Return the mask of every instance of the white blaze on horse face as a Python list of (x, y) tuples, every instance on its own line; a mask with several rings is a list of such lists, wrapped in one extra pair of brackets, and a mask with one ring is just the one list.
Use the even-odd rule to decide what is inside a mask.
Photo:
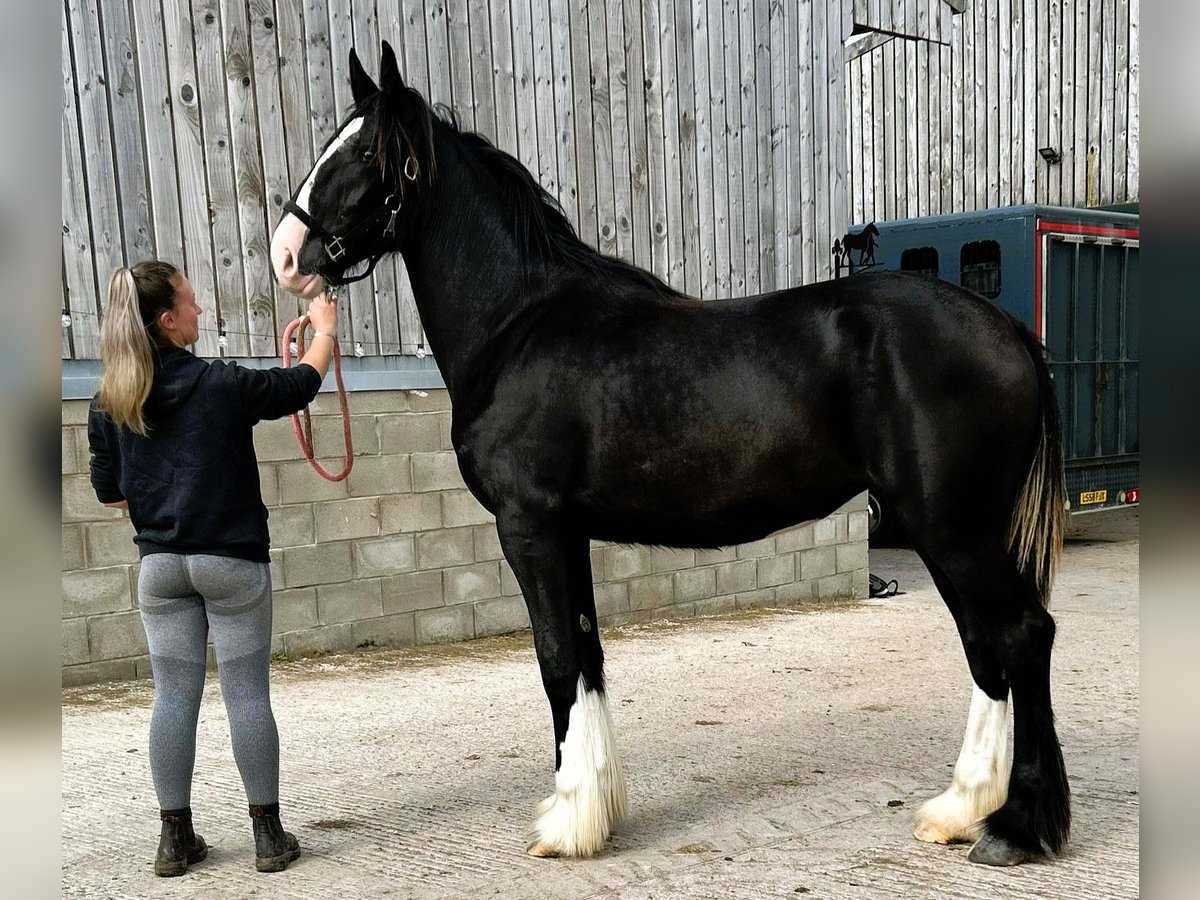
[(297, 197), (296, 205), (307, 212), (309, 211), (308, 203), (312, 187), (318, 173), (324, 164), (352, 137), (360, 131), (364, 123), (364, 117), (359, 116), (347, 123), (336, 137), (327, 147), (309, 174)]
[(536, 856), (591, 856), (602, 848), (617, 823), (625, 816), (627, 806), (624, 778), (613, 735), (613, 728), (605, 694), (587, 689), (581, 676), (577, 685), (577, 696), (570, 712), (567, 734), (560, 747), (561, 763), (556, 776), (556, 792), (539, 805), (528, 852)]
[(1000, 807), (1006, 799), (1008, 785), (1007, 700), (993, 700), (977, 686), (973, 686), (973, 693), (963, 745), (954, 770), (951, 786), (940, 795), (924, 804), (917, 814), (918, 824), (914, 834), (920, 840), (937, 843), (947, 843), (975, 840), (979, 835), (978, 823), (986, 816)]
[[(271, 259), (277, 281), (285, 290), (311, 298), (323, 288), (323, 279), (316, 275), (303, 276), (299, 273), (298, 266), (299, 255), (309, 228), (293, 214), (287, 212), (276, 228), (271, 240)], [(296, 198), (296, 206), (309, 213), (309, 202), (311, 191), (317, 175), (323, 166), (347, 141), (361, 130), (365, 119), (360, 116), (347, 123), (325, 150), (308, 175)]]

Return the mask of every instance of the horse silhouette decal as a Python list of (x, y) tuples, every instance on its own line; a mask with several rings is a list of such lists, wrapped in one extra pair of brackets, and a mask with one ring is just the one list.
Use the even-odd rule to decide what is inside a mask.
[(842, 248), (848, 259), (850, 253), (856, 249), (859, 253), (858, 266), (876, 265), (874, 253), (877, 245), (875, 239), (881, 234), (873, 221), (865, 226), (863, 230), (857, 233), (847, 232), (842, 239)]

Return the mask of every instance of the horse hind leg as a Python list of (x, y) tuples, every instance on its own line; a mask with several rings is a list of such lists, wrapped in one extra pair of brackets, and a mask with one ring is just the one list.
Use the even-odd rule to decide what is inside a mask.
[(1011, 865), (1064, 852), (1070, 828), (1070, 792), (1061, 749), (1055, 730), (1051, 701), (1050, 664), (1055, 625), (1049, 613), (1036, 601), (1000, 624), (997, 640), (1002, 664), (1011, 683), (1014, 711), (1014, 755), (1006, 803), (986, 818), (981, 838), (971, 849), (970, 860), (991, 865)]
[(497, 519), (501, 543), (524, 594), (530, 616), (543, 684), (551, 706), (555, 743), (555, 791), (537, 807), (526, 852), (539, 857), (589, 857), (600, 850), (627, 811), (626, 789), (604, 685), (603, 664), (586, 537), (565, 537), (562, 526), (518, 520)]
[(914, 837), (925, 842), (945, 844), (975, 841), (981, 835), (983, 818), (1002, 806), (1006, 798), (1008, 777), (1007, 758), (1007, 700), (995, 700), (975, 684), (963, 744), (955, 765), (951, 784), (943, 793), (924, 803), (918, 811)]
[[(1053, 619), (1042, 606), (1036, 589), (1020, 572), (999, 539), (985, 549), (974, 548), (970, 553), (953, 555), (939, 563), (963, 602), (964, 620), (971, 625), (968, 658), (972, 658), (971, 644), (985, 648), (1010, 686), (1014, 719), (1012, 766), (1003, 803), (984, 817), (977, 827), (979, 837), (968, 856), (972, 861), (993, 865), (1011, 865), (1063, 852), (1070, 828), (1070, 795), (1062, 754), (1054, 725), (1050, 687), (1050, 661), (1055, 629)], [(992, 701), (1001, 699), (1001, 693), (979, 684)]]
[(939, 590), (953, 614), (962, 639), (973, 681), (970, 708), (962, 746), (954, 768), (951, 784), (944, 792), (923, 804), (917, 812), (914, 835), (918, 840), (943, 844), (975, 841), (980, 835), (983, 818), (1002, 806), (1007, 796), (1008, 773), (1007, 716), (1009, 687), (997, 658), (979, 622), (965, 607), (954, 588), (935, 565), (926, 560)]

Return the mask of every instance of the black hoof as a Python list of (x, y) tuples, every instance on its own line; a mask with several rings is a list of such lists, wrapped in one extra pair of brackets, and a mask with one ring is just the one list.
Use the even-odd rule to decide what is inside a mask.
[(1014, 845), (1002, 838), (991, 834), (986, 834), (975, 843), (969, 852), (968, 858), (971, 862), (994, 866), (1014, 866), (1038, 858), (1035, 854)]

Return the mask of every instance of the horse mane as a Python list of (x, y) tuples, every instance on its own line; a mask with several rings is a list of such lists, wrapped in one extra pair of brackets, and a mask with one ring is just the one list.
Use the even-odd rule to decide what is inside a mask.
[(408, 94), (420, 101), (416, 106), (418, 113), (416, 124), (420, 134), (412, 135), (400, 116), (395, 113), (392, 104), (388, 103), (383, 92), (376, 92), (355, 106), (350, 116), (374, 114), (376, 124), (375, 141), (375, 157), (385, 184), (404, 184), (402, 174), (410, 155), (415, 153), (419, 160), (425, 160), (429, 167), (429, 178), (436, 174), (435, 168), (433, 111), (414, 90), (403, 88)]
[(366, 99), (359, 109), (375, 112), (379, 123), (377, 157), (385, 175), (398, 180), (411, 148), (417, 148), (419, 158), (428, 159), (427, 180), (434, 178), (434, 138), (435, 120), (494, 178), (512, 212), (516, 235), (522, 255), (526, 257), (537, 248), (570, 269), (590, 275), (622, 281), (633, 287), (649, 290), (665, 297), (684, 296), (654, 275), (626, 261), (602, 254), (582, 241), (563, 211), (561, 205), (531, 174), (519, 161), (479, 133), (462, 129), (453, 111), (441, 105), (435, 110), (416, 92), (406, 88), (406, 101), (416, 101), (421, 127), (420, 143), (414, 142), (400, 121), (400, 116), (393, 105), (384, 101), (382, 92)]

